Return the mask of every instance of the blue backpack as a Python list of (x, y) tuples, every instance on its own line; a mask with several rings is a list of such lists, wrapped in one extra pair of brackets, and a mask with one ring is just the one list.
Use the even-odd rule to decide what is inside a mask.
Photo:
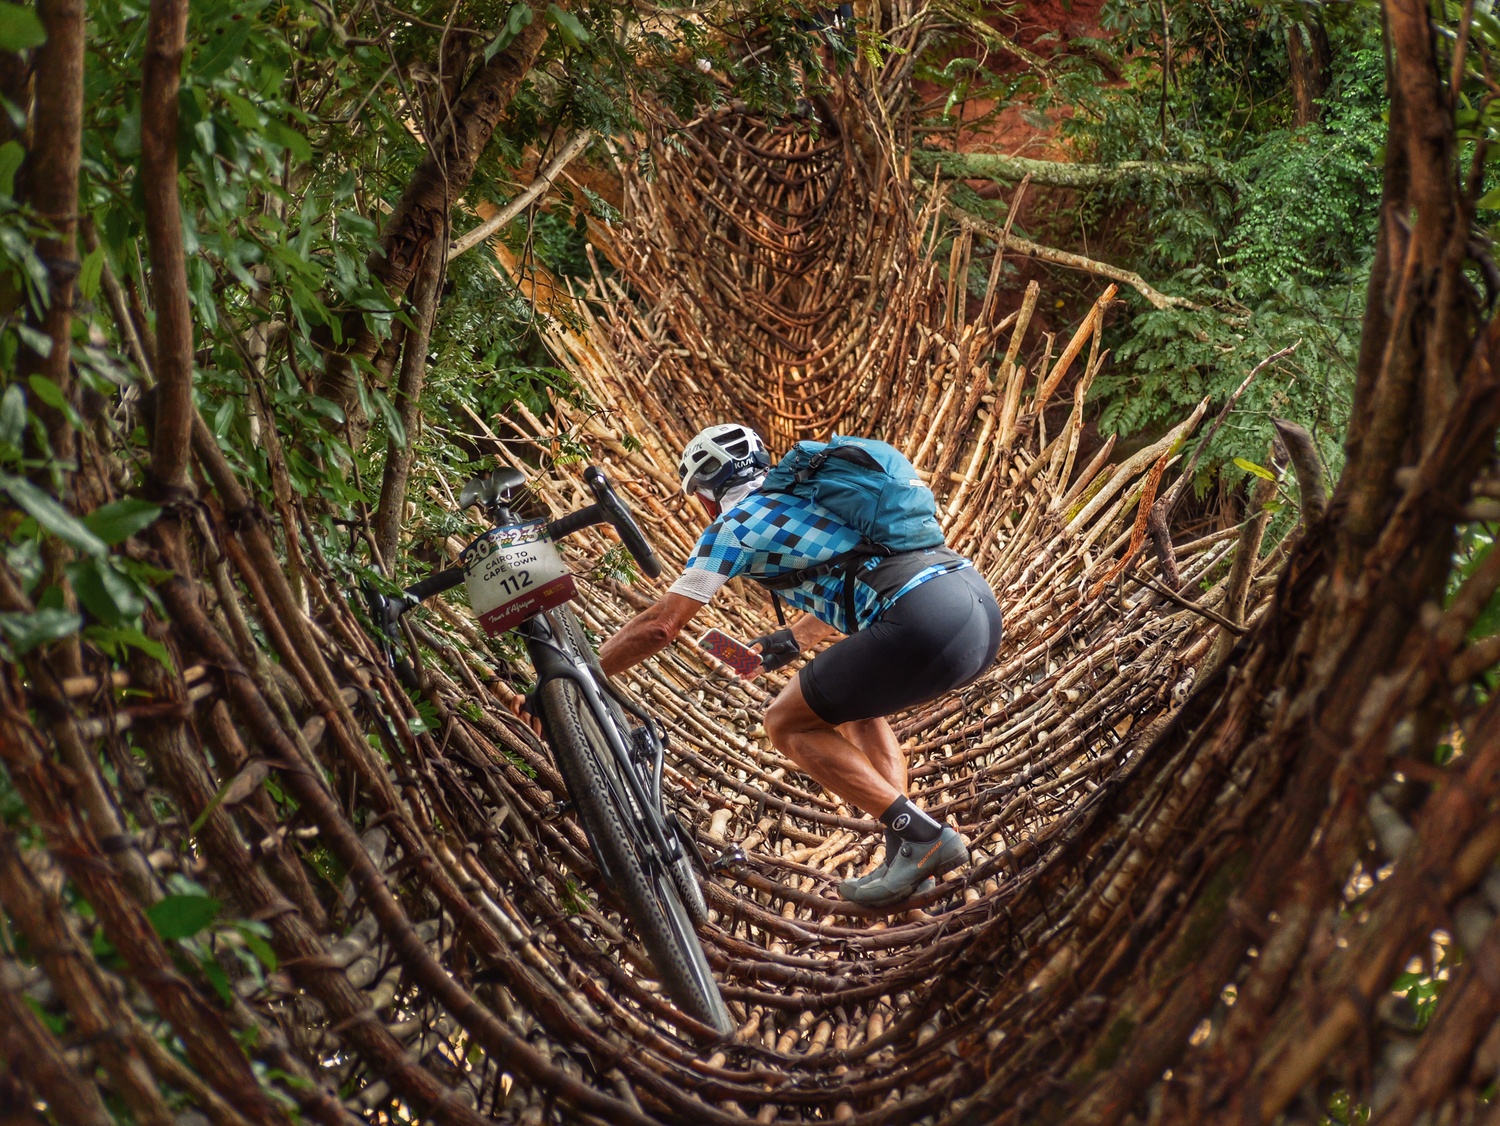
[(768, 474), (761, 491), (788, 494), (810, 500), (824, 508), (875, 545), (885, 549), (878, 554), (896, 554), (942, 545), (945, 539), (937, 518), (935, 497), (906, 458), (890, 444), (873, 439), (834, 435), (829, 443), (806, 441), (797, 443)]
[[(815, 576), (844, 571), (843, 602), (846, 624), (857, 629), (853, 605), (855, 575), (870, 558), (891, 556), (943, 546), (944, 536), (937, 518), (935, 497), (909, 461), (890, 444), (873, 439), (834, 435), (829, 443), (806, 441), (797, 443), (768, 474), (761, 491), (786, 494), (809, 500), (824, 508), (863, 537), (861, 544), (828, 560), (776, 578), (759, 580), (773, 592), (800, 585)], [(781, 617), (780, 601), (775, 599), (777, 614)]]

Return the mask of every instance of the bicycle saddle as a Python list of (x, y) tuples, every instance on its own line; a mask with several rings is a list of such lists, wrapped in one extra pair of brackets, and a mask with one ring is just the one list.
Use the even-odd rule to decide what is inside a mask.
[(504, 503), (511, 493), (525, 484), (525, 476), (520, 471), (510, 467), (501, 467), (488, 474), (473, 478), (465, 484), (459, 496), (459, 507), (463, 509), (476, 504), (488, 511)]

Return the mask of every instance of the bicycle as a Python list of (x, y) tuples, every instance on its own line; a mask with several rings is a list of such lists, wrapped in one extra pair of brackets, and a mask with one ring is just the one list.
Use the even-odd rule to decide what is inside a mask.
[(402, 679), (411, 682), (415, 674), (390, 646), (399, 635), (400, 616), (427, 599), (467, 581), (476, 614), (491, 635), (514, 629), (521, 634), (538, 678), (532, 701), (605, 886), (620, 899), (673, 1002), (685, 1013), (725, 1036), (735, 1030), (695, 931), (709, 918), (695, 867), (708, 870), (693, 838), (664, 804), (661, 781), (668, 736), (650, 716), (609, 681), (567, 600), (573, 595), (572, 580), (553, 543), (588, 526), (609, 522), (647, 576), (659, 576), (662, 565), (604, 474), (592, 465), (583, 474), (595, 503), (553, 521), (522, 521), (510, 508), (510, 498), (526, 482), (523, 474), (507, 467), (468, 482), (459, 496), (460, 508), (479, 505), (493, 526), (465, 549), (460, 565), (431, 574), (394, 598), (366, 589), (372, 615), (386, 636), (387, 656)]

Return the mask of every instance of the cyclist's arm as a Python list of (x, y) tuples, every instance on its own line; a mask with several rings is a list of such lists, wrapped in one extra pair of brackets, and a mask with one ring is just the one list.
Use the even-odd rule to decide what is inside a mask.
[(669, 591), (655, 603), (632, 618), (602, 645), (599, 651), (601, 665), (607, 675), (614, 676), (663, 650), (674, 641), (683, 628), (706, 604), (702, 601)]

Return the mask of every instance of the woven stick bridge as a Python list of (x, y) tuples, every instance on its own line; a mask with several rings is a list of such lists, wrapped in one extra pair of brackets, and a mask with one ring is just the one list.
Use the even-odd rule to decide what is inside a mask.
[[(491, 691), (510, 663), (464, 611), (438, 600), (408, 621), (425, 682), (420, 712), (382, 663), (294, 494), (263, 513), (201, 420), (192, 445), (204, 499), (190, 514), (191, 564), (159, 587), (179, 675), (143, 658), (123, 677), (5, 677), (0, 755), (42, 838), (0, 837), (0, 895), (29, 961), (0, 958), (0, 1047), (60, 1121), (103, 1124), (122, 1105), (138, 1122), (169, 1123), (184, 1102), (217, 1124), (291, 1121), (259, 1082), (270, 1068), (304, 1120), (618, 1123), (1168, 1121), (1318, 1120), (1317, 1081), (1364, 1093), (1395, 1123), (1431, 1107), (1468, 1122), (1496, 1068), (1500, 986), (1467, 966), (1451, 981), (1432, 1036), (1389, 1010), (1389, 981), (1438, 926), (1494, 965), (1496, 705), (1465, 688), (1500, 652), (1463, 639), (1500, 577), (1496, 552), (1441, 609), (1412, 602), (1413, 570), (1444, 563), (1454, 516), (1495, 495), (1493, 379), (1464, 383), (1362, 570), (1319, 603), (1337, 569), (1310, 463), (1297, 464), (1309, 535), (1263, 551), (1264, 516), (1176, 545), (1166, 574), (1149, 522), (1208, 405), (1127, 458), (1080, 445), (1113, 286), (1066, 332), (1029, 335), (1040, 286), (1006, 301), (999, 255), (974, 268), (975, 232), (944, 219), (942, 185), (919, 190), (903, 172), (899, 93), (918, 27), (911, 22), (888, 70), (804, 119), (773, 125), (732, 106), (686, 124), (654, 111), (650, 177), (624, 152), (625, 217), (599, 240), (612, 264), (580, 302), (527, 271), (518, 284), (559, 314), (548, 340), (581, 389), (547, 414), (467, 420), (488, 453), (529, 473), (539, 510), (586, 504), (581, 448), (617, 481), (670, 566), (689, 554), (700, 519), (677, 492), (675, 452), (701, 424), (751, 420), (778, 445), (838, 428), (896, 442), (932, 484), (951, 545), (975, 561), (1000, 596), (1007, 636), (996, 666), (972, 686), (896, 719), (920, 802), (967, 835), (975, 863), (889, 917), (840, 901), (833, 885), (880, 862), (877, 824), (816, 787), (768, 744), (759, 717), (784, 675), (732, 681), (681, 644), (625, 678), (671, 732), (667, 787), (705, 853), (740, 846), (748, 861), (710, 880), (704, 944), (740, 1030), (717, 1044), (670, 1006), (595, 870), (549, 755)], [(602, 638), (665, 587), (620, 581), (602, 534), (573, 545), (583, 623)], [(208, 886), (238, 923), (173, 944), (163, 877), (180, 872)], [(770, 608), (754, 589), (725, 592), (706, 616), (742, 637), (764, 631)], [(1442, 735), (1460, 751), (1447, 771), (1405, 756)], [(64, 1039), (37, 1012), (66, 1013), (77, 1035)], [(175, 562), (165, 537), (143, 556)]]
[[(672, 730), (671, 789), (709, 855), (738, 844), (751, 862), (708, 888), (715, 921), (704, 940), (742, 1027), (734, 1042), (691, 1064), (691, 1090), (715, 1104), (710, 1119), (899, 1121), (958, 1110), (1005, 1052), (998, 1047), (1059, 968), (1048, 943), (1074, 919), (1122, 898), (1130, 883), (1117, 863), (1094, 879), (1056, 865), (1064, 843), (1095, 817), (1144, 744), (1182, 701), (1221, 628), (1206, 617), (1238, 598), (1235, 625), (1271, 583), (1271, 560), (1232, 580), (1230, 565), (1242, 531), (1233, 527), (1177, 548), (1192, 607), (1118, 580), (1127, 565), (1152, 575), (1144, 524), (1163, 475), (1203, 417), (1203, 406), (1153, 444), (1113, 464), (1108, 447), (1078, 458), (1088, 388), (1107, 358), (1099, 344), (1113, 286), (1069, 333), (1025, 346), (1040, 287), (1032, 282), (1017, 308), (1001, 315), (1000, 261), (987, 262), (976, 307), (968, 300), (972, 232), (942, 240), (939, 205), (908, 212), (909, 184), (870, 185), (859, 150), (839, 134), (727, 112), (679, 128), (680, 153), (664, 147), (652, 180), (627, 175), (625, 221), (605, 245), (618, 270), (596, 284), (581, 327), (555, 327), (549, 342), (582, 382), (585, 403), (543, 421), (517, 411), (492, 446), (519, 468), (559, 428), (588, 445), (624, 489), (667, 560), (687, 558), (703, 518), (677, 491), (675, 453), (702, 423), (748, 418), (779, 443), (840, 430), (883, 436), (904, 448), (937, 495), (949, 542), (976, 562), (999, 594), (1008, 625), (998, 665), (978, 682), (896, 721), (924, 806), (968, 835), (975, 864), (895, 918), (841, 901), (832, 885), (882, 859), (878, 824), (819, 789), (769, 746), (759, 717), (783, 677), (747, 684), (722, 674), (689, 646), (677, 646), (626, 678)], [(583, 602), (586, 625), (605, 636), (646, 601), (646, 590), (602, 579)], [(707, 613), (741, 637), (763, 632), (771, 619), (765, 597), (748, 588)], [(576, 469), (537, 480), (550, 509), (587, 500)], [(555, 289), (539, 282), (536, 296), (559, 302)]]

